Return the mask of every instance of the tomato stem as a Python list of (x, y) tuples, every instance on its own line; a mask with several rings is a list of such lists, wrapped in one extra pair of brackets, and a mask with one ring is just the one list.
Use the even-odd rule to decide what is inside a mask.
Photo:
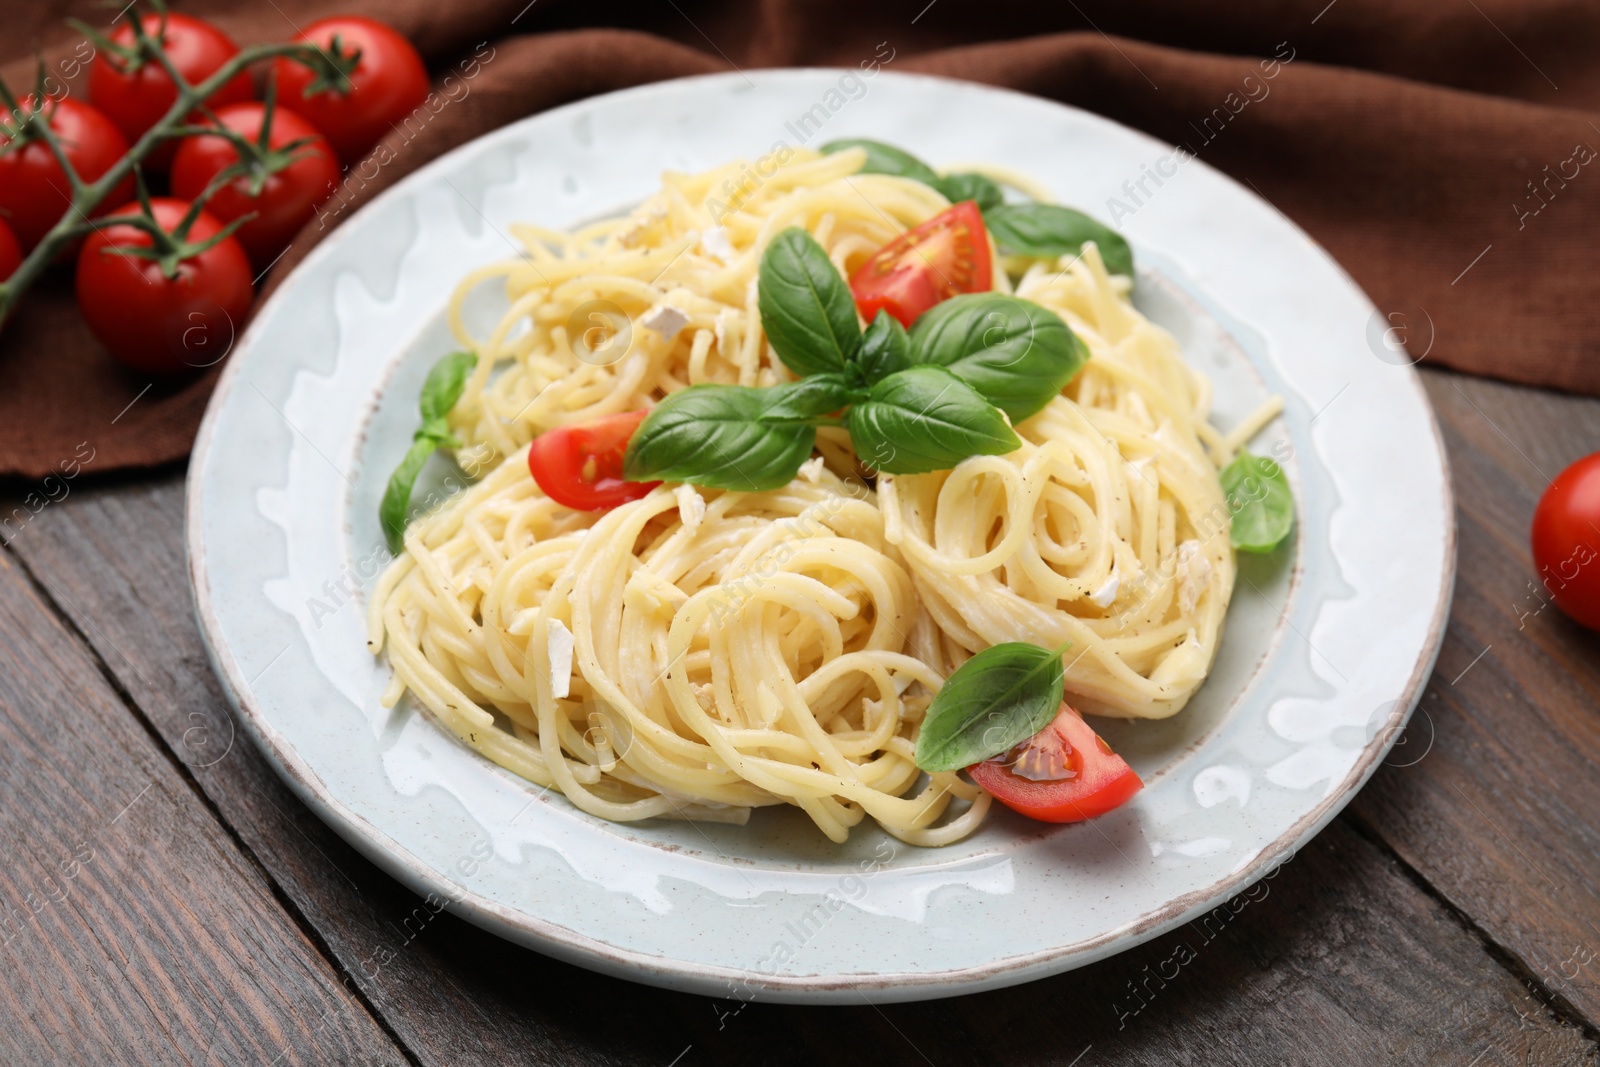
[[(260, 61), (282, 57), (301, 64), (325, 77), (330, 70), (343, 77), (345, 58), (335, 58), (314, 44), (286, 42), (245, 47), (199, 84), (190, 84), (178, 71), (156, 39), (144, 33), (140, 18), (133, 18), (136, 41), (149, 41), (150, 55), (166, 71), (178, 93), (168, 112), (140, 137), (125, 156), (92, 183), (85, 183), (67, 158), (60, 140), (50, 127), (42, 79), (35, 100), (37, 111), (25, 114), (10, 89), (0, 80), (0, 96), (18, 127), (46, 144), (71, 185), (70, 206), (6, 281), (0, 283), (0, 326), (13, 314), (22, 297), (66, 247), (83, 235), (84, 229), (90, 217), (117, 185), (162, 143), (188, 127), (187, 116), (203, 108), (205, 101), (240, 73)], [(193, 245), (184, 240), (188, 227), (181, 225), (182, 234), (167, 234), (149, 218), (143, 224), (128, 216), (117, 221), (138, 226), (153, 238), (150, 250), (126, 250), (137, 257), (157, 259), (155, 244), (176, 238), (168, 256), (180, 251), (192, 256), (221, 240), (248, 220), (248, 216), (233, 222), (220, 235)], [(215, 181), (195, 202), (197, 210), (218, 186)], [(146, 0), (165, 20), (165, 5), (158, 0)], [(170, 261), (174, 271), (184, 255)]]

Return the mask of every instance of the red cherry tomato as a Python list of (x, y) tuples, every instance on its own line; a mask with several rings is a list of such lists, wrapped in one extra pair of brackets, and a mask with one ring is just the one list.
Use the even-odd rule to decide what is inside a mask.
[[(304, 119), (280, 106), (274, 109), (267, 141), (269, 153), (301, 139), (312, 139), (292, 152), (293, 160), (261, 179), (245, 175), (216, 191), (206, 203), (206, 211), (224, 224), (252, 212), (257, 216), (244, 224), (234, 234), (258, 269), (270, 264), (314, 215), (316, 207), (332, 195), (340, 177), (340, 168), (327, 141)], [(223, 137), (202, 135), (184, 139), (174, 159), (169, 179), (174, 197), (195, 200), (217, 174), (240, 161), (237, 149)], [(263, 103), (247, 102), (218, 109), (215, 114), (223, 126), (258, 144), (266, 112)], [(258, 194), (251, 189), (256, 180), (261, 182)]]
[(916, 318), (936, 304), (960, 293), (984, 292), (992, 289), (992, 262), (987, 232), (975, 201), (961, 201), (884, 246), (854, 273), (849, 281), (860, 313), (870, 323), (879, 310), (886, 310), (909, 329)]
[(22, 260), (21, 250), (11, 230), (4, 222), (0, 222), (0, 283), (9, 279), (19, 266)]
[(1038, 733), (1005, 754), (967, 768), (974, 781), (1005, 805), (1026, 816), (1041, 821), (1061, 823), (1091, 819), (1121, 805), (1142, 788), (1142, 782), (1126, 762), (1113, 751), (1071, 707), (1064, 704), (1054, 721)]
[[(128, 225), (109, 225), (90, 235), (79, 254), (75, 276), (78, 306), (92, 332), (120, 362), (147, 373), (164, 374), (211, 366), (225, 355), (237, 330), (242, 327), (252, 299), (251, 267), (241, 246), (230, 236), (200, 254), (179, 261), (175, 278), (167, 278), (157, 262), (120, 253), (118, 249), (151, 247), (151, 236)], [(171, 199), (152, 200), (153, 216), (163, 230), (172, 231), (190, 207), (187, 202)], [(216, 234), (223, 225), (202, 211), (189, 231), (188, 240), (199, 243)], [(138, 203), (126, 204), (116, 213), (137, 213)]]
[[(70, 184), (47, 144), (34, 139), (10, 149), (10, 140), (0, 136), (0, 217), (9, 224), (22, 250), (31, 250), (70, 210)], [(75, 100), (47, 98), (46, 106), (50, 127), (60, 140), (65, 157), (84, 181), (93, 182), (102, 176), (126, 154), (129, 146), (115, 125), (97, 109)], [(118, 184), (102, 203), (119, 203), (131, 196), (134, 188), (131, 176)], [(32, 113), (36, 99), (30, 95), (19, 102), (24, 113)]]
[(1559, 608), (1573, 620), (1592, 629), (1600, 630), (1600, 452), (1577, 461), (1560, 473), (1546, 490), (1536, 508), (1532, 524), (1532, 554), (1541, 580)]
[(359, 160), (388, 132), (421, 105), (429, 90), (428, 75), (419, 54), (406, 38), (379, 21), (357, 16), (325, 18), (309, 25), (294, 41), (314, 44), (346, 56), (358, 51), (358, 59), (346, 82), (332, 88), (316, 86), (317, 75), (308, 67), (284, 56), (274, 61), (272, 76), (276, 80), (280, 101), (305, 117), (324, 134), (347, 165)]
[(530, 473), (543, 492), (551, 499), (571, 509), (588, 511), (605, 510), (644, 496), (661, 482), (628, 482), (622, 476), (624, 455), (630, 438), (649, 412), (640, 410), (604, 417), (587, 423), (559, 427), (545, 432), (534, 439), (527, 454)]
[[(130, 145), (160, 120), (177, 99), (177, 90), (162, 64), (148, 59), (131, 71), (122, 58), (102, 51), (91, 64), (88, 87), (91, 101), (115, 123)], [(240, 51), (233, 40), (209, 22), (169, 11), (165, 16), (154, 13), (144, 15), (140, 23), (148, 36), (158, 39), (175, 69), (192, 86), (213, 75)], [(212, 109), (252, 98), (253, 85), (248, 73), (240, 71), (205, 101)], [(144, 165), (151, 169), (165, 169), (175, 150), (170, 141), (145, 158)], [(114, 44), (131, 47), (135, 40), (132, 26), (124, 22), (109, 37)]]

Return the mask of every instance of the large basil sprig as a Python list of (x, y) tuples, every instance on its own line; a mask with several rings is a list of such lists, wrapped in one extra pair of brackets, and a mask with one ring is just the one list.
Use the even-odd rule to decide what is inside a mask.
[(785, 365), (799, 376), (842, 371), (861, 338), (852, 292), (817, 241), (804, 230), (793, 226), (777, 234), (763, 254), (759, 272), (758, 304), (766, 336)]
[(980, 294), (948, 300), (923, 316), (910, 334), (891, 316), (882, 311), (862, 334), (850, 290), (818, 243), (806, 231), (793, 227), (778, 234), (763, 255), (758, 278), (758, 303), (769, 342), (800, 381), (765, 388), (700, 385), (674, 393), (658, 403), (631, 438), (624, 462), (624, 476), (633, 481), (665, 480), (743, 491), (761, 491), (785, 485), (811, 453), (818, 425), (845, 425), (859, 457), (878, 471), (895, 474), (948, 469), (969, 456), (1013, 452), (1021, 443), (1009, 424), (1037, 412), (1081, 367), (1089, 353), (1057, 315), (1035, 304), (1003, 294)]
[(1064, 673), (1060, 658), (1067, 645), (1052, 651), (1027, 643), (1001, 643), (979, 652), (954, 672), (932, 700), (921, 726), (914, 751), (914, 764), (930, 773), (957, 770), (1001, 754), (1045, 728), (1057, 714), (1064, 696)]
[(467, 378), (476, 365), (476, 355), (470, 352), (458, 351), (444, 356), (430, 369), (420, 393), (419, 404), (423, 422), (414, 435), (412, 445), (389, 479), (379, 509), (380, 523), (391, 551), (398, 553), (403, 546), (404, 531), (409, 519), (410, 498), (416, 480), (429, 457), (441, 447), (459, 447), (459, 442), (449, 431), (446, 417), (459, 399)]
[(962, 294), (937, 304), (917, 319), (909, 336), (914, 361), (944, 366), (974, 388), (1016, 423), (1036, 413), (1072, 379), (1090, 356), (1087, 348), (1055, 313), (1031, 301), (996, 293)]
[(1242, 453), (1221, 471), (1219, 477), (1231, 514), (1230, 540), (1235, 549), (1255, 553), (1270, 553), (1288, 536), (1294, 521), (1294, 500), (1286, 476), (1278, 464), (1269, 458)]

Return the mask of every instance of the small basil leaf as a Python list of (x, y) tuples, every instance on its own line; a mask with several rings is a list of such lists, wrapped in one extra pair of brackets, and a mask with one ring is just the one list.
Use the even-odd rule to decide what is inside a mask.
[(1295, 509), (1292, 491), (1283, 470), (1270, 458), (1241, 453), (1219, 475), (1232, 517), (1230, 538), (1232, 545), (1239, 550), (1255, 553), (1270, 553), (1288, 536), (1294, 521)]
[(1003, 204), (1003, 191), (999, 185), (983, 175), (967, 172), (960, 172), (940, 177), (931, 185), (953, 204), (968, 200), (974, 200), (981, 211), (986, 212)]
[(909, 336), (900, 322), (886, 311), (880, 310), (863, 335), (861, 343), (853, 356), (853, 362), (869, 385), (911, 365)]
[(1020, 447), (1020, 442), (999, 411), (962, 380), (940, 366), (916, 366), (891, 375), (873, 385), (866, 400), (851, 407), (846, 420), (857, 455), (868, 465), (885, 473), (906, 474), (948, 469), (972, 455), (1009, 453)]
[(1040, 410), (1073, 378), (1089, 357), (1088, 349), (1055, 313), (1031, 301), (999, 293), (961, 294), (934, 306), (915, 321), (910, 336), (914, 363), (944, 366), (976, 389), (986, 400), (1005, 411), (1014, 425)]
[(850, 289), (820, 245), (804, 230), (793, 226), (779, 233), (765, 250), (759, 267), (758, 304), (766, 336), (785, 365), (799, 376), (843, 370), (860, 337), (856, 309)]
[(624, 458), (624, 477), (631, 481), (664, 480), (739, 491), (762, 491), (786, 486), (812, 451), (816, 427), (803, 422), (763, 419), (768, 389), (722, 385), (695, 385), (672, 394), (657, 404), (632, 436)]
[(840, 373), (811, 375), (796, 382), (781, 384), (764, 389), (759, 420), (766, 422), (803, 422), (836, 412), (852, 401), (855, 392), (846, 376)]
[(457, 351), (444, 356), (431, 369), (421, 390), (419, 404), (425, 423), (443, 420), (459, 399), (467, 378), (476, 365), (476, 354), (464, 351)]
[(858, 173), (875, 173), (907, 177), (935, 187), (939, 177), (933, 169), (916, 157), (902, 150), (884, 143), (866, 139), (843, 139), (824, 144), (820, 149), (825, 155), (852, 148), (863, 148), (867, 154), (866, 162)]
[(1061, 662), (1062, 650), (1049, 651), (1035, 645), (1017, 642), (995, 645), (973, 656), (948, 678), (928, 708), (916, 742), (914, 764), (930, 773), (958, 770), (1005, 752), (1047, 727), (1059, 711), (1064, 695), (1064, 674)]
[(380, 522), (390, 551), (398, 554), (404, 547), (404, 532), (409, 520), (410, 498), (414, 484), (423, 466), (439, 446), (439, 441), (430, 435), (419, 435), (389, 479), (379, 507)]
[(999, 206), (985, 213), (986, 225), (1002, 252), (1050, 258), (1078, 254), (1086, 241), (1095, 241), (1108, 272), (1133, 277), (1133, 252), (1121, 235), (1081, 212), (1056, 205), (1027, 203)]

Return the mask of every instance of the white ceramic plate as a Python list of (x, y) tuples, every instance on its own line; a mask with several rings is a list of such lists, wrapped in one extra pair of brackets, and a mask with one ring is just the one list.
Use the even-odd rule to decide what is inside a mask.
[[(1445, 462), (1425, 395), (1367, 299), (1319, 246), (1261, 199), (1198, 161), (1175, 164), (1169, 147), (1098, 117), (1037, 99), (964, 83), (884, 73), (854, 84), (832, 70), (699, 77), (602, 96), (524, 120), (460, 148), (412, 175), (345, 222), (279, 289), (241, 339), (211, 403), (190, 464), (187, 537), (198, 614), (216, 668), (249, 733), (307, 804), (368, 856), (420, 893), (441, 893), (463, 917), (547, 954), (628, 978), (717, 996), (820, 1001), (915, 1000), (1016, 983), (1089, 963), (1171, 929), (1247, 887), (1323, 827), (1371, 774), (1413, 706), (1436, 654), (1454, 573), (1454, 516)], [(1244, 560), (1216, 670), (1187, 711), (1167, 722), (1102, 725), (1149, 783), (1130, 805), (1090, 824), (1050, 828), (1001, 812), (968, 840), (941, 850), (914, 849), (866, 827), (835, 848), (793, 811), (761, 810), (747, 826), (603, 823), (493, 766), (405, 705), (390, 714), (377, 703), (389, 669), (363, 650), (363, 593), (386, 554), (374, 514), (386, 477), (408, 444), (421, 376), (450, 343), (440, 317), (449, 290), (467, 269), (510, 253), (505, 226), (520, 219), (558, 227), (624, 209), (650, 193), (663, 169), (694, 170), (799, 141), (852, 136), (888, 139), (939, 165), (993, 160), (1036, 177), (1062, 200), (1110, 220), (1114, 206), (1141, 264), (1136, 300), (1217, 383), (1217, 422), (1227, 427), (1271, 391), (1284, 395), (1288, 409), (1254, 444), (1284, 460), (1300, 507), (1293, 551)], [(1133, 199), (1123, 185), (1158, 167), (1173, 174)]]

